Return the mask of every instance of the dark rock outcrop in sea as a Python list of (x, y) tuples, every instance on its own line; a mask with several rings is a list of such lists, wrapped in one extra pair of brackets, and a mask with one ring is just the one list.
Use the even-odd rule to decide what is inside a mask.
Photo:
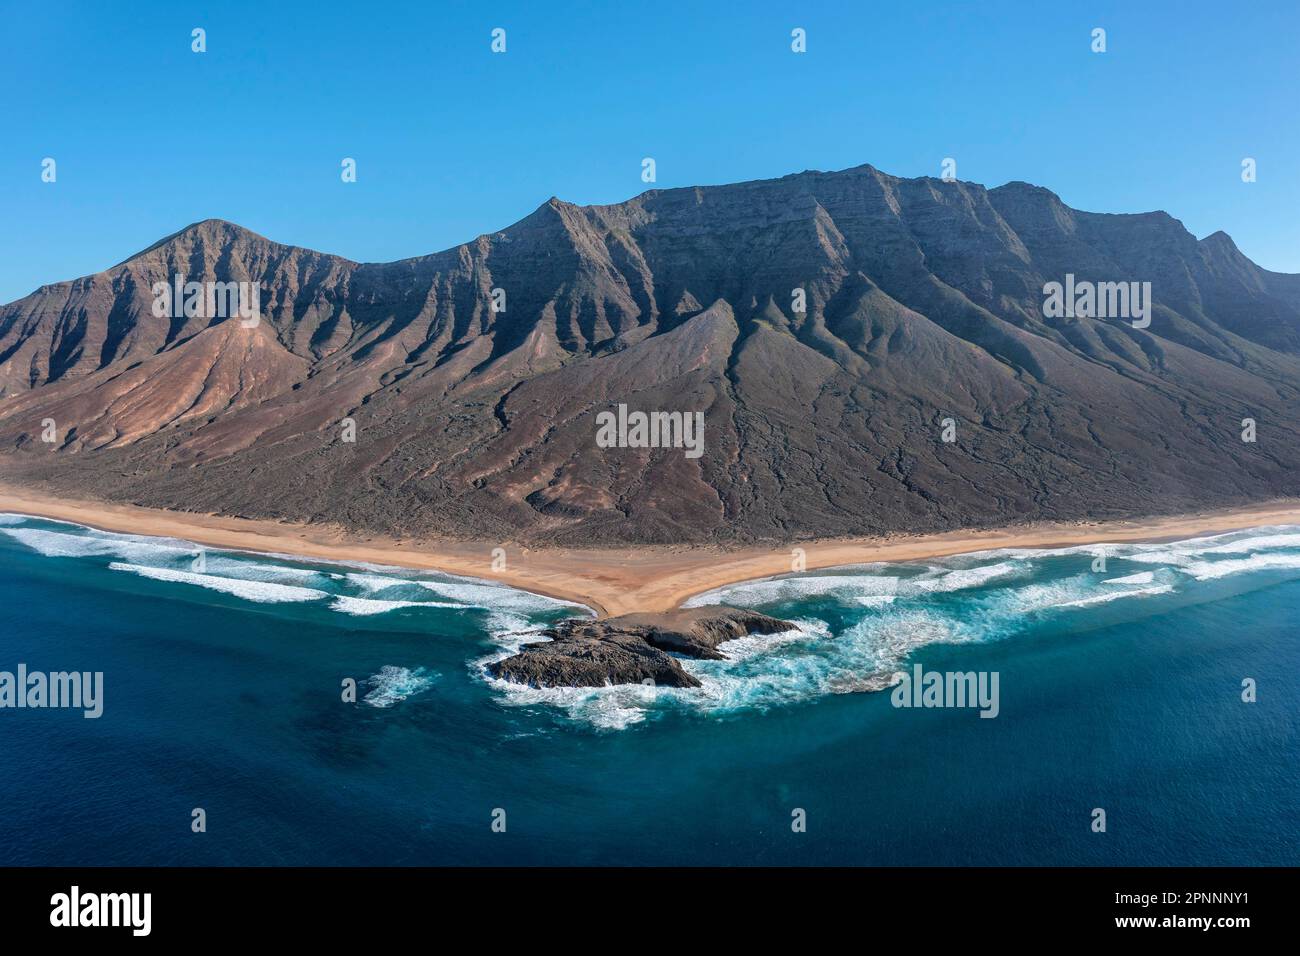
[(795, 624), (753, 611), (713, 606), (655, 615), (635, 614), (601, 620), (566, 619), (541, 633), (551, 640), (526, 645), (515, 655), (487, 666), (489, 673), (498, 678), (541, 687), (594, 687), (650, 681), (659, 686), (698, 687), (700, 682), (687, 672), (672, 654), (679, 654), (699, 659), (727, 659), (716, 647), (726, 641), (753, 634), (764, 635), (794, 630)]

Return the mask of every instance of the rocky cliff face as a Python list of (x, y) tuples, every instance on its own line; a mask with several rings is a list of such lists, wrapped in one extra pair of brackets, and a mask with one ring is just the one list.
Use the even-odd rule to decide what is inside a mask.
[[(553, 199), (516, 225), (442, 253), (388, 264), (364, 264), (272, 242), (221, 220), (197, 223), (101, 274), (47, 286), (0, 309), (0, 476), (85, 496), (170, 508), (305, 521), (332, 520), (366, 531), (574, 543), (788, 540), (801, 537), (933, 530), (1019, 521), (1151, 514), (1300, 493), (1300, 277), (1260, 270), (1221, 232), (1198, 241), (1168, 214), (1108, 215), (1073, 211), (1047, 190), (1017, 182), (991, 190), (967, 183), (899, 179), (869, 167), (725, 186), (652, 191), (617, 206), (578, 207)], [(1114, 319), (1045, 318), (1042, 287), (1069, 274), (1089, 282), (1150, 281), (1154, 301), (1149, 328)], [(632, 410), (704, 413), (704, 449), (599, 447), (597, 416), (621, 404)], [(250, 329), (236, 318), (154, 314), (154, 285), (185, 280), (260, 283), (260, 322)], [(1242, 442), (1242, 419), (1255, 419), (1258, 441)]]

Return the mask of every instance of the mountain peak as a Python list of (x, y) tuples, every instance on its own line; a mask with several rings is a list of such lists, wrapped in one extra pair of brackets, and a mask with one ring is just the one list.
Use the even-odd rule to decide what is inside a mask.
[(280, 245), (265, 237), (235, 223), (220, 218), (209, 218), (194, 222), (129, 256), (115, 265), (121, 265), (142, 257), (161, 248), (177, 243), (212, 242), (222, 245), (235, 242), (259, 242)]
[(1228, 251), (1237, 252), (1239, 250), (1235, 242), (1228, 233), (1222, 230), (1216, 230), (1199, 241), (1212, 247), (1217, 247)]
[(219, 218), (207, 218), (190, 224), (163, 240), (164, 241), (184, 236), (216, 237), (217, 236), (256, 239), (267, 241), (265, 237), (231, 221)]
[(990, 195), (1044, 201), (1064, 205), (1058, 194), (1045, 187), (1030, 183), (1025, 181), (1015, 180), (989, 190)]

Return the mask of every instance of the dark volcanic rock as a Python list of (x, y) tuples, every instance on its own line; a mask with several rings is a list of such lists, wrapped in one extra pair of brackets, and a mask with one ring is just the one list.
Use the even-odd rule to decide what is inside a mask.
[(722, 642), (752, 634), (767, 635), (792, 630), (796, 625), (755, 611), (717, 606), (683, 609), (661, 614), (629, 614), (603, 622), (579, 622), (615, 624), (620, 631), (639, 634), (646, 642), (662, 650), (700, 659), (727, 659), (715, 649)]
[(552, 640), (526, 645), (518, 654), (487, 666), (492, 676), (535, 686), (599, 687), (609, 684), (641, 683), (649, 679), (659, 686), (695, 687), (700, 685), (669, 652), (705, 659), (726, 659), (717, 649), (719, 643), (751, 634), (772, 634), (792, 630), (795, 625), (757, 612), (719, 607), (675, 611), (664, 615), (628, 615), (603, 620), (577, 619), (565, 620), (541, 633)]
[(570, 636), (562, 627), (546, 632), (554, 637), (551, 641), (527, 645), (516, 655), (488, 666), (488, 671), (495, 677), (540, 687), (568, 686), (577, 687), (601, 687), (610, 684), (642, 683), (649, 679), (659, 686), (696, 687), (700, 683), (685, 671), (673, 657), (649, 644), (639, 635), (610, 633), (600, 637)]

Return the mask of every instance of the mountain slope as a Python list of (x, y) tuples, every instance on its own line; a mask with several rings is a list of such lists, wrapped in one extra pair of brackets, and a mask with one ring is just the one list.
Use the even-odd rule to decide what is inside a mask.
[[(1198, 241), (1168, 214), (1110, 215), (1073, 211), (1047, 190), (1017, 182), (991, 190), (967, 183), (898, 179), (866, 166), (734, 185), (651, 191), (619, 205), (580, 207), (552, 199), (514, 226), (433, 256), (367, 265), (270, 241), (224, 221), (199, 222), (101, 274), (45, 287), (0, 309), (0, 476), (87, 496), (178, 509), (342, 524), (388, 534), (583, 543), (775, 540), (1166, 512), (1300, 494), (1300, 278), (1255, 267), (1222, 232)], [(1045, 319), (1042, 287), (1069, 272), (1081, 281), (1150, 281), (1155, 305), (1146, 330), (1119, 319)], [(706, 438), (698, 459), (678, 449), (599, 448), (596, 415), (622, 404), (634, 410), (703, 412)], [(185, 280), (261, 282), (261, 321), (153, 315), (154, 283)], [(1258, 441), (1242, 442), (1242, 419), (1257, 420)], [(942, 442), (943, 420), (953, 419), (955, 442)], [(56, 424), (55, 442), (41, 440), (47, 418)]]

